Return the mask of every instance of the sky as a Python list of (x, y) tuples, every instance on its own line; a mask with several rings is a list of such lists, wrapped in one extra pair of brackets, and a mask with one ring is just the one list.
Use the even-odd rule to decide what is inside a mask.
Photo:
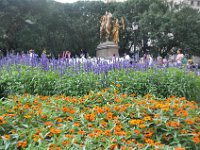
[(79, 0), (55, 0), (55, 1), (63, 3), (72, 3), (77, 1)]

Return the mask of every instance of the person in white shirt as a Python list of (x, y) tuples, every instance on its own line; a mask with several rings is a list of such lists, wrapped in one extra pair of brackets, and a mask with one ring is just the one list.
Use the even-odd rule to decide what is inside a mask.
[(181, 49), (180, 48), (177, 52), (176, 61), (177, 64), (182, 64), (182, 59), (184, 58), (184, 54), (183, 54)]

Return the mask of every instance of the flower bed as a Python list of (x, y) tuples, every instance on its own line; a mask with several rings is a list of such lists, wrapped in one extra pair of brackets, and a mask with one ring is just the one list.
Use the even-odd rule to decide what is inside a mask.
[(180, 98), (172, 97), (164, 99), (159, 99), (149, 94), (142, 97), (137, 96), (134, 94), (119, 94), (117, 88), (121, 85), (116, 85), (115, 89), (107, 89), (97, 92), (92, 92), (82, 97), (66, 97), (62, 95), (50, 97), (46, 96), (33, 96), (26, 94), (22, 96), (13, 96), (1, 102), (2, 108), (0, 111), (0, 132), (1, 136), (0, 143), (0, 149), (15, 149), (19, 148), (36, 149), (77, 149), (127, 149), (151, 149), (155, 148), (162, 149), (198, 149), (200, 146), (200, 119), (199, 114), (200, 110), (197, 104), (192, 101), (187, 101), (184, 97)]

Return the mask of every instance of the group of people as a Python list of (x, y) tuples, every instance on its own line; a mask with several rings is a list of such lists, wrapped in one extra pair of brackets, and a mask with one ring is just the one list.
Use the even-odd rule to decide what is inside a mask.
[[(154, 65), (154, 64), (165, 67), (176, 66), (180, 67), (184, 66), (188, 71), (194, 71), (195, 67), (196, 67), (192, 59), (187, 59), (185, 55), (183, 53), (182, 49), (178, 49), (177, 52), (177, 53), (173, 60), (171, 59), (173, 58), (166, 59), (165, 57), (164, 59), (160, 56), (158, 56), (156, 60), (154, 60), (151, 54), (144, 54), (142, 58), (141, 56), (140, 58), (135, 55), (132, 57), (134, 57), (134, 61), (140, 64), (148, 64), (149, 67), (150, 65), (150, 67)], [(124, 53), (124, 59), (126, 60), (130, 60), (132, 63), (131, 58), (127, 53)]]
[(192, 59), (189, 59), (187, 60), (182, 51), (182, 49), (179, 49), (177, 52), (176, 61), (177, 65), (186, 65), (186, 67), (189, 71), (193, 71), (195, 69), (195, 65)]

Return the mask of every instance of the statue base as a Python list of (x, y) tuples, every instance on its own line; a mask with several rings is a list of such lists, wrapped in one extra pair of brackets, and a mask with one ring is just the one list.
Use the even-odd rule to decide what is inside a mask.
[(113, 59), (111, 58), (115, 55), (117, 58), (119, 55), (119, 51), (118, 53), (119, 48), (118, 45), (111, 41), (108, 41), (106, 42), (101, 43), (97, 46), (96, 51), (96, 57), (98, 57), (108, 59)]

